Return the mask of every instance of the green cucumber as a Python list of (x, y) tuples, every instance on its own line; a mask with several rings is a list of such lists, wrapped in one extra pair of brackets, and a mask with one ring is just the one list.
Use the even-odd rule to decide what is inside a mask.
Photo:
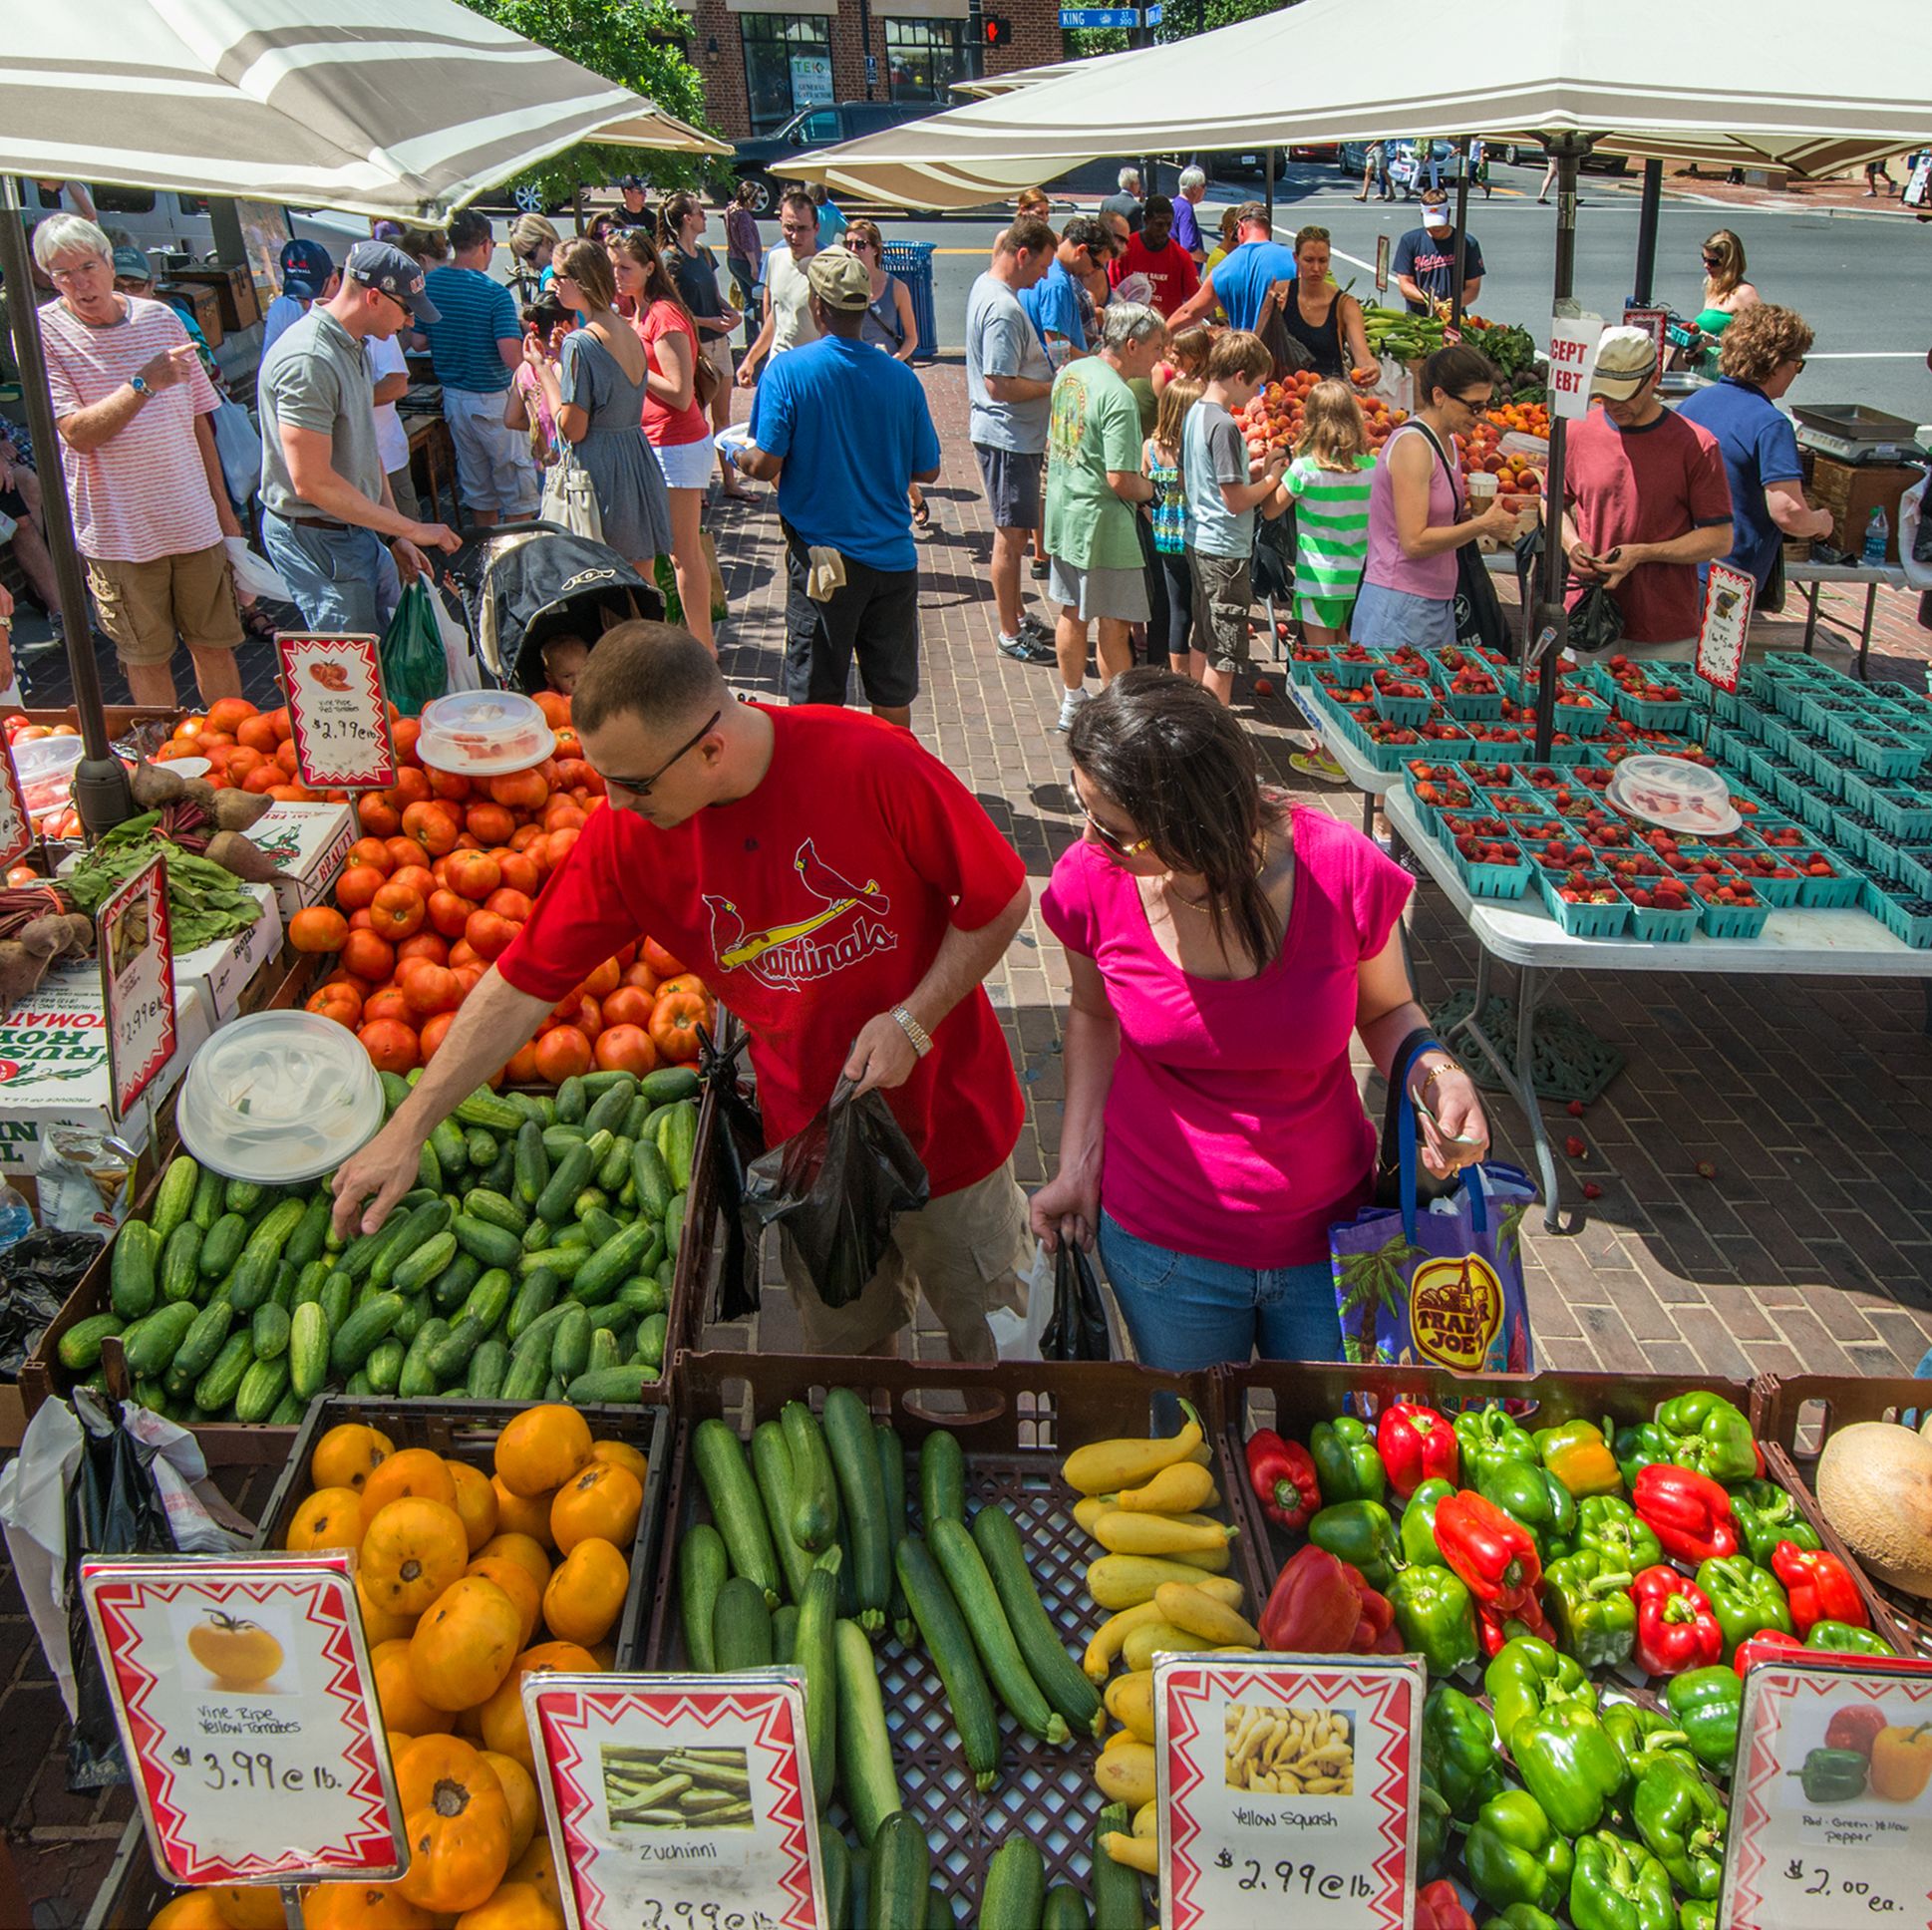
[(604, 1327), (595, 1327), (592, 1332), (588, 1359), (584, 1371), (586, 1376), (593, 1376), (623, 1364), (623, 1354), (614, 1331)]
[(407, 1303), (401, 1294), (382, 1291), (370, 1297), (337, 1326), (332, 1323), (331, 1365), (336, 1374), (347, 1375), (361, 1367), (374, 1347), (389, 1335), (404, 1313)]
[(190, 1208), (189, 1217), (205, 1235), (222, 1215), (225, 1184), (223, 1176), (203, 1167), (197, 1174), (196, 1185)]
[(642, 1401), (646, 1389), (654, 1385), (660, 1376), (656, 1370), (633, 1363), (609, 1368), (588, 1370), (569, 1382), (561, 1391), (561, 1397), (573, 1406), (616, 1405), (636, 1405)]
[(683, 1190), (689, 1187), (696, 1147), (697, 1108), (690, 1100), (676, 1103), (658, 1128), (658, 1144), (675, 1188)]
[(588, 1308), (573, 1304), (565, 1312), (555, 1331), (551, 1353), (551, 1373), (567, 1384), (587, 1369), (592, 1321)]
[(124, 1339), (124, 1351), (131, 1375), (140, 1380), (155, 1381), (166, 1372), (201, 1312), (190, 1302), (178, 1301), (164, 1304), (139, 1324), (139, 1331), (130, 1330)]
[(198, 1256), (205, 1239), (204, 1231), (191, 1218), (180, 1223), (169, 1236), (161, 1255), (160, 1281), (161, 1298), (169, 1303), (188, 1302), (198, 1293), (200, 1285)]
[(233, 1403), (242, 1381), (253, 1363), (252, 1346), (247, 1332), (233, 1333), (224, 1341), (213, 1362), (200, 1377), (193, 1389), (194, 1406), (204, 1415), (218, 1415)]
[(330, 1270), (327, 1259), (318, 1259), (303, 1269), (297, 1281), (289, 1310), (292, 1314), (299, 1307), (306, 1304), (319, 1304)]
[(973, 1521), (970, 1534), (985, 1563), (1015, 1641), (1033, 1680), (1073, 1733), (1099, 1737), (1106, 1724), (1100, 1691), (1065, 1649), (1038, 1594), (1027, 1565), (1022, 1537), (1010, 1514), (1002, 1507), (990, 1504), (980, 1508)]
[(659, 1313), (647, 1317), (640, 1323), (637, 1332), (635, 1357), (638, 1364), (650, 1369), (654, 1376), (661, 1371), (668, 1339), (668, 1317)]
[(600, 1189), (615, 1194), (630, 1176), (633, 1141), (619, 1131), (614, 1138), (613, 1143), (597, 1170), (594, 1180)]
[(544, 1144), (542, 1128), (533, 1122), (524, 1121), (516, 1131), (514, 1178), (516, 1197), (525, 1209), (533, 1208), (550, 1176), (550, 1159)]
[(624, 1280), (640, 1270), (646, 1255), (660, 1237), (655, 1226), (646, 1220), (638, 1220), (598, 1246), (572, 1281), (572, 1294), (581, 1300), (594, 1301), (614, 1292)]
[(455, 1234), (446, 1229), (405, 1255), (395, 1267), (392, 1282), (397, 1291), (412, 1294), (428, 1288), (457, 1257), (459, 1250)]
[(456, 1183), (469, 1163), (464, 1133), (451, 1120), (445, 1119), (432, 1128), (428, 1142), (447, 1183)]
[(465, 1213), (456, 1217), (451, 1224), (451, 1229), (460, 1248), (481, 1260), (485, 1267), (510, 1267), (516, 1265), (522, 1250), (518, 1236), (502, 1227)]
[(982, 1793), (990, 1790), (998, 1779), (1001, 1751), (999, 1725), (992, 1693), (951, 1590), (922, 1538), (908, 1534), (899, 1539), (895, 1559), (897, 1576), (918, 1631), (945, 1687), (949, 1708), (968, 1765)]
[(925, 1930), (931, 1853), (923, 1826), (903, 1809), (884, 1817), (873, 1840), (869, 1879), (867, 1920), (868, 1930)]
[(560, 1125), (582, 1126), (587, 1109), (589, 1097), (581, 1076), (571, 1076), (560, 1085), (555, 1096), (556, 1122)]
[(725, 1542), (714, 1526), (702, 1523), (689, 1530), (682, 1539), (677, 1556), (677, 1575), (681, 1618), (688, 1661), (697, 1672), (708, 1674), (717, 1672), (712, 1638), (714, 1605), (731, 1569)]
[(177, 1152), (170, 1161), (156, 1194), (151, 1211), (149, 1224), (159, 1253), (178, 1226), (186, 1222), (194, 1197), (200, 1170), (195, 1158), (184, 1152)]
[[(542, 1128), (541, 1142), (547, 1158), (551, 1162), (550, 1169), (575, 1146), (585, 1143), (586, 1135), (580, 1126), (557, 1125)], [(549, 1174), (547, 1170), (543, 1182), (547, 1184)]]
[[(515, 1169), (513, 1141), (503, 1140), (493, 1160), (478, 1175), (483, 1188), (506, 1198), (513, 1198)], [(483, 1134), (472, 1132), (471, 1141), (474, 1150), (477, 1139)]]
[(858, 1623), (840, 1618), (834, 1625), (834, 1652), (838, 1699), (836, 1745), (841, 1791), (862, 1844), (869, 1847), (886, 1817), (903, 1807), (895, 1771), (882, 1695), (870, 1643)]
[(468, 1318), (476, 1320), (485, 1334), (493, 1331), (501, 1324), (510, 1304), (513, 1288), (511, 1277), (505, 1269), (489, 1269), (479, 1278), (454, 1319)]
[(823, 1432), (836, 1477), (843, 1519), (849, 1523), (860, 1625), (872, 1634), (884, 1627), (892, 1588), (892, 1558), (882, 1476), (870, 1416), (860, 1398), (850, 1388), (829, 1389), (824, 1402)]
[(639, 1137), (633, 1146), (631, 1156), (631, 1169), (639, 1214), (660, 1221), (676, 1189), (671, 1182), (668, 1169), (654, 1142), (649, 1137)]
[(1053, 1708), (1029, 1672), (979, 1548), (965, 1527), (954, 1521), (940, 1521), (930, 1533), (932, 1550), (961, 1610), (992, 1686), (1022, 1728), (1043, 1741), (1057, 1745), (1068, 1742), (1071, 1732), (1065, 1718)]
[(124, 1322), (142, 1317), (154, 1309), (158, 1291), (157, 1269), (160, 1247), (152, 1225), (132, 1218), (122, 1227), (115, 1240), (111, 1265), (110, 1304)]
[(224, 1284), (237, 1313), (247, 1316), (271, 1296), (276, 1262), (271, 1259), (255, 1253), (244, 1251)]
[(398, 1392), (407, 1354), (405, 1344), (393, 1334), (372, 1349), (360, 1372), (367, 1382), (370, 1391), (379, 1396), (392, 1396)]
[(785, 1572), (788, 1591), (794, 1601), (803, 1601), (804, 1590), (812, 1567), (812, 1556), (795, 1539), (790, 1527), (796, 1511), (796, 1483), (794, 1463), (781, 1424), (769, 1420), (755, 1427), (750, 1451), (751, 1465), (778, 1557)]
[(533, 1252), (520, 1254), (515, 1262), (522, 1275), (545, 1269), (556, 1273), (561, 1279), (572, 1280), (592, 1257), (589, 1247), (556, 1245)]
[(1041, 1850), (1030, 1838), (1009, 1835), (987, 1864), (978, 1922), (979, 1930), (1041, 1930), (1045, 1899), (1045, 1866)]
[(237, 1421), (247, 1424), (258, 1424), (268, 1422), (290, 1384), (289, 1368), (285, 1357), (266, 1360), (257, 1359), (248, 1367), (232, 1399)]
[(333, 1197), (325, 1189), (309, 1200), (280, 1254), (299, 1270), (320, 1259), (325, 1249), (333, 1209)]
[(430, 1289), (432, 1305), (439, 1312), (451, 1314), (464, 1305), (476, 1284), (485, 1271), (482, 1262), (473, 1254), (459, 1252), (432, 1284)]
[[(429, 1347), (425, 1363), (433, 1388), (439, 1392), (465, 1381), (470, 1360), (489, 1331), (488, 1327), (475, 1316), (465, 1315), (448, 1324), (446, 1333)], [(437, 1323), (429, 1322), (412, 1347), (412, 1357), (424, 1344), (424, 1338)]]
[(509, 1310), (504, 1329), (506, 1340), (514, 1344), (533, 1321), (551, 1309), (562, 1286), (561, 1277), (545, 1268), (531, 1272), (522, 1279)]
[(721, 1420), (711, 1417), (699, 1423), (693, 1434), (692, 1454), (715, 1520), (730, 1552), (735, 1573), (758, 1583), (772, 1608), (778, 1605), (780, 1576), (776, 1554), (743, 1447), (735, 1433)]
[(584, 1215), (581, 1222), (589, 1238), (593, 1251), (615, 1238), (624, 1230), (624, 1223), (605, 1207), (594, 1207)]
[(813, 1556), (834, 1543), (839, 1515), (838, 1489), (824, 1434), (805, 1403), (790, 1400), (782, 1409), (781, 1422), (792, 1467), (793, 1505), (789, 1521), (784, 1525), (801, 1549)]
[(452, 1224), (453, 1212), (447, 1200), (439, 1197), (424, 1203), (411, 1211), (398, 1230), (394, 1239), (388, 1240), (374, 1256), (367, 1275), (368, 1284), (378, 1290), (394, 1285), (397, 1271), (423, 1245), (437, 1240)]
[(219, 1280), (230, 1272), (240, 1257), (247, 1239), (247, 1222), (241, 1214), (230, 1211), (223, 1213), (208, 1232), (201, 1245), (198, 1261), (199, 1272), (205, 1280)]
[(500, 1134), (517, 1130), (526, 1117), (520, 1107), (483, 1086), (477, 1089), (454, 1109), (454, 1118), (468, 1126), (480, 1127), (491, 1133)]
[(571, 1147), (557, 1164), (549, 1180), (533, 1206), (534, 1216), (553, 1225), (562, 1223), (567, 1216), (572, 1201), (588, 1182), (601, 1159), (601, 1151), (594, 1150), (590, 1140)]
[(941, 1428), (926, 1436), (920, 1449), (920, 1476), (922, 1517), (928, 1537), (939, 1519), (965, 1521), (964, 1457), (958, 1439)]
[(393, 1336), (402, 1342), (406, 1349), (413, 1343), (422, 1326), (431, 1316), (431, 1308), (427, 1289), (417, 1293), (404, 1295), (404, 1307), (392, 1331)]
[(439, 1381), (431, 1366), (432, 1360), (451, 1332), (450, 1323), (439, 1317), (425, 1319), (409, 1346), (397, 1385), (397, 1393), (401, 1399), (427, 1399), (438, 1391)]
[(383, 1091), (386, 1116), (391, 1115), (408, 1099), (413, 1089), (402, 1076), (385, 1070), (379, 1076)]
[(228, 1178), (224, 1190), (224, 1211), (246, 1217), (260, 1205), (267, 1189), (260, 1183), (239, 1178)]
[(495, 1225), (520, 1237), (530, 1218), (528, 1209), (516, 1201), (483, 1186), (471, 1188), (464, 1198), (463, 1211), (466, 1216)]
[(448, 1182), (434, 1139), (426, 1139), (420, 1147), (417, 1179), (419, 1187), (441, 1193)]
[(327, 1315), (319, 1302), (309, 1302), (297, 1307), (292, 1315), (288, 1350), (292, 1392), (305, 1403), (320, 1392), (327, 1379), (329, 1364), (329, 1325)]
[(284, 1199), (273, 1204), (254, 1225), (246, 1241), (244, 1251), (252, 1255), (262, 1256), (273, 1262), (281, 1258), (285, 1245), (302, 1223), (307, 1209), (300, 1199)]
[(556, 1243), (556, 1233), (547, 1221), (533, 1218), (518, 1240), (519, 1253), (528, 1253), (538, 1251)]
[(634, 1076), (623, 1075), (620, 1083), (613, 1083), (600, 1093), (585, 1115), (583, 1124), (587, 1137), (605, 1129), (615, 1134), (627, 1113), (636, 1089)]
[(701, 1086), (700, 1077), (695, 1069), (685, 1066), (657, 1068), (642, 1077), (639, 1083), (639, 1094), (655, 1108), (697, 1098)]
[(88, 1374), (100, 1364), (105, 1339), (124, 1333), (126, 1324), (119, 1315), (110, 1312), (97, 1314), (76, 1322), (61, 1338), (57, 1354), (62, 1365), (73, 1373)]
[(635, 1315), (645, 1316), (666, 1311), (667, 1297), (663, 1288), (653, 1279), (640, 1277), (626, 1282), (617, 1292), (613, 1304)]
[(303, 1419), (305, 1411), (304, 1405), (289, 1388), (285, 1390), (267, 1418), (267, 1425), (278, 1427), (298, 1427)]
[(339, 1271), (332, 1271), (325, 1281), (318, 1300), (327, 1318), (330, 1334), (337, 1332), (348, 1318), (356, 1298), (354, 1287), (347, 1275)]
[(723, 1585), (713, 1609), (713, 1644), (718, 1674), (772, 1666), (773, 1653), (772, 1615), (761, 1588), (749, 1579), (735, 1576)]
[(228, 1338), (235, 1312), (227, 1301), (215, 1300), (199, 1312), (172, 1355), (170, 1377), (183, 1382), (183, 1393), (211, 1366)]
[(491, 1338), (483, 1341), (471, 1356), (465, 1384), (465, 1396), (472, 1401), (492, 1401), (498, 1399), (509, 1364), (509, 1350), (502, 1340)]
[(549, 1377), (548, 1353), (524, 1354), (515, 1351), (511, 1356), (498, 1396), (503, 1401), (518, 1405), (527, 1405), (541, 1398)]
[(254, 1311), (251, 1328), (251, 1340), (255, 1358), (261, 1362), (273, 1361), (287, 1352), (292, 1334), (292, 1320), (290, 1314), (275, 1301), (269, 1300)]
[(666, 1209), (663, 1222), (665, 1238), (669, 1254), (674, 1257), (680, 1252), (688, 1207), (688, 1196), (683, 1190), (674, 1194)]
[(1145, 1915), (1141, 1875), (1128, 1866), (1115, 1862), (1102, 1845), (1107, 1834), (1131, 1834), (1131, 1815), (1126, 1803), (1111, 1803), (1102, 1808), (1095, 1825), (1090, 1878), (1093, 1903), (1093, 1930), (1145, 1930)]

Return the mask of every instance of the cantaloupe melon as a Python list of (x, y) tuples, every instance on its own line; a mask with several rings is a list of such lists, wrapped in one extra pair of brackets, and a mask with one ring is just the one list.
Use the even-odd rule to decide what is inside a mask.
[(1921, 1596), (1932, 1596), (1932, 1442), (1908, 1428), (1889, 1422), (1855, 1424), (1829, 1436), (1819, 1459), (1813, 1484), (1826, 1520), (1874, 1577)]

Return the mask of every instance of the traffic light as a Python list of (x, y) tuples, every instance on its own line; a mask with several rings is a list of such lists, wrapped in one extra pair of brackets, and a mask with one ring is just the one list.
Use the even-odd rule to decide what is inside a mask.
[(1013, 28), (1009, 17), (996, 14), (987, 14), (982, 17), (984, 45), (990, 49), (1004, 49), (1010, 44), (1013, 36)]

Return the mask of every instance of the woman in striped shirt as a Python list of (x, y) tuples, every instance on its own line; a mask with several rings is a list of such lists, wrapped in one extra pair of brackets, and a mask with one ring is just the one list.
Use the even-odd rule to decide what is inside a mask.
[(1347, 620), (1367, 562), (1371, 472), (1375, 465), (1361, 408), (1346, 381), (1326, 379), (1309, 392), (1304, 405), (1304, 434), (1285, 481), (1297, 503), (1296, 610), (1306, 642), (1321, 645), (1347, 643)]

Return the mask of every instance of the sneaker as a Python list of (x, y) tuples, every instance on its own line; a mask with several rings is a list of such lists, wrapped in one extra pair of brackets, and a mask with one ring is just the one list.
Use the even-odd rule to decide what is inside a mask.
[(1091, 694), (1084, 687), (1064, 692), (1057, 728), (1063, 732), (1069, 731), (1081, 708), (1091, 700)]
[(1050, 575), (1051, 566), (1048, 560), (1043, 558), (1034, 558), (1030, 564), (1030, 575), (1035, 580), (1047, 580)]
[(1031, 666), (1057, 663), (1057, 657), (1051, 646), (1025, 633), (1014, 638), (1001, 633), (997, 639), (997, 646), (1001, 654), (1017, 662)]
[(1056, 629), (1029, 612), (1022, 617), (1018, 633), (1023, 637), (1035, 639), (1050, 646), (1056, 641)]
[(1346, 772), (1338, 763), (1324, 754), (1295, 754), (1288, 759), (1290, 767), (1302, 776), (1335, 786), (1345, 786), (1350, 782)]

